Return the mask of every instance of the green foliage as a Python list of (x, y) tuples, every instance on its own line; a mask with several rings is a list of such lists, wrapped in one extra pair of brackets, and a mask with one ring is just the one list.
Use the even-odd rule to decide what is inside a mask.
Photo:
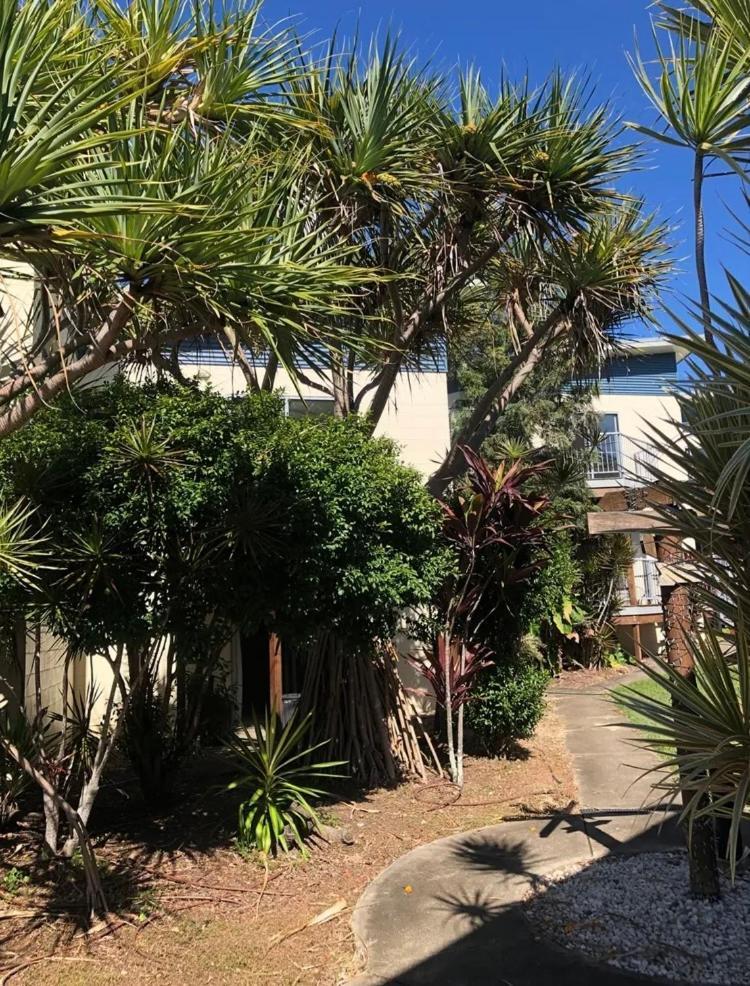
[(561, 618), (570, 619), (575, 604), (574, 600), (581, 581), (581, 570), (575, 559), (572, 539), (568, 533), (562, 532), (556, 535), (550, 546), (546, 563), (535, 577), (523, 602), (522, 623), (533, 633), (538, 633), (541, 625), (548, 624), (556, 625)]
[(54, 549), (55, 568), (39, 568), (38, 589), (25, 599), (77, 654), (120, 653), (135, 686), (124, 723), (124, 744), (138, 770), (144, 792), (163, 796), (168, 772), (211, 725), (201, 721), (205, 700), (216, 698), (221, 649), (238, 629), (255, 632), (262, 624), (283, 634), (288, 643), (305, 645), (325, 626), (356, 649), (369, 650), (375, 638), (391, 637), (404, 609), (426, 603), (444, 574), (445, 551), (440, 540), (439, 509), (414, 471), (401, 466), (392, 442), (370, 438), (362, 421), (286, 419), (279, 397), (267, 394), (231, 399), (195, 386), (152, 384), (137, 387), (122, 380), (62, 399), (0, 445), (0, 497), (25, 497), (34, 513), (29, 515)]
[[(0, 447), (0, 490), (26, 496), (55, 549), (59, 568), (45, 577), (45, 588), (55, 601), (50, 613), (54, 628), (81, 651), (93, 652), (121, 641), (143, 639), (155, 632), (173, 632), (196, 648), (207, 646), (207, 635), (227, 637), (227, 626), (256, 626), (273, 611), (278, 628), (301, 640), (312, 635), (323, 622), (361, 643), (392, 633), (400, 610), (427, 600), (440, 574), (439, 511), (413, 471), (399, 465), (395, 445), (384, 439), (371, 440), (362, 421), (283, 419), (280, 401), (270, 394), (231, 400), (195, 387), (157, 386), (134, 387), (122, 381), (62, 401)], [(209, 612), (216, 614), (209, 629), (204, 618)]]
[(311, 725), (311, 714), (299, 722), (294, 715), (282, 729), (276, 716), (267, 714), (262, 725), (256, 718), (253, 723), (252, 735), (247, 729), (244, 736), (233, 736), (228, 739), (228, 747), (237, 760), (242, 775), (229, 785), (229, 789), (247, 791), (250, 795), (239, 807), (239, 842), (244, 848), (253, 847), (265, 855), (277, 853), (279, 846), (285, 853), (290, 849), (289, 840), (304, 853), (306, 839), (313, 831), (319, 831), (322, 823), (312, 804), (327, 792), (316, 785), (320, 779), (341, 776), (332, 773), (332, 768), (344, 765), (342, 761), (311, 762), (312, 755), (327, 743), (320, 743), (308, 748), (302, 746)]
[[(574, 371), (572, 358), (563, 348), (554, 357), (541, 360), (524, 383), (524, 387), (507, 406), (492, 432), (482, 445), (482, 454), (492, 463), (508, 458), (506, 446), (509, 441), (529, 450), (538, 445), (540, 438), (545, 450), (554, 450), (556, 456), (571, 450), (577, 438), (591, 423), (592, 386), (568, 386)], [(513, 333), (505, 320), (496, 315), (487, 319), (476, 320), (472, 304), (469, 299), (464, 306), (465, 325), (450, 337), (449, 360), (454, 388), (461, 392), (461, 400), (452, 422), (454, 432), (458, 432), (468, 417), (474, 405), (493, 381), (508, 365), (515, 353)]]
[[(4, 827), (16, 812), (19, 799), (32, 783), (28, 775), (8, 753), (0, 745), (0, 828)], [(0, 714), (0, 733), (3, 739), (12, 744), (25, 756), (31, 759), (37, 753), (39, 736), (27, 721), (22, 711), (13, 712), (3, 711)]]
[(285, 422), (269, 450), (269, 466), (263, 485), (287, 507), (286, 538), (294, 549), (294, 566), (287, 569), (273, 604), (280, 629), (298, 640), (310, 636), (322, 625), (333, 628), (341, 638), (356, 646), (367, 647), (375, 637), (387, 638), (393, 634), (402, 610), (429, 601), (449, 562), (440, 540), (439, 508), (423, 486), (417, 473), (399, 464), (395, 446), (387, 439), (370, 439), (365, 423), (355, 417), (343, 421), (298, 419)]
[[(626, 706), (641, 717), (645, 743), (660, 751), (664, 772), (656, 783), (674, 797), (685, 794), (685, 816), (691, 824), (707, 814), (730, 820), (729, 861), (733, 870), (736, 863), (736, 833), (741, 820), (750, 814), (750, 572), (747, 562), (747, 547), (750, 542), (750, 495), (747, 481), (750, 438), (748, 355), (750, 351), (750, 294), (731, 277), (734, 304), (711, 318), (718, 349), (687, 324), (679, 343), (692, 352), (691, 385), (680, 396), (681, 420), (677, 422), (678, 440), (655, 426), (651, 432), (660, 457), (655, 479), (674, 507), (658, 509), (679, 532), (690, 571), (686, 577), (698, 611), (704, 613), (705, 629), (689, 637), (695, 675), (681, 677), (678, 670), (662, 664), (649, 674), (667, 693), (665, 699), (629, 695)], [(664, 746), (677, 752), (664, 756)]]
[[(57, 0), (53, 3), (0, 0), (0, 87), (5, 95), (0, 112), (0, 130), (6, 137), (0, 151), (0, 244), (3, 256), (39, 285), (39, 302), (0, 320), (0, 338), (9, 369), (0, 374), (0, 428), (11, 431), (99, 365), (124, 359), (149, 359), (177, 341), (215, 331), (270, 350), (294, 373), (294, 357), (309, 344), (311, 324), (318, 320), (315, 337), (327, 336), (329, 322), (348, 311), (351, 288), (364, 278), (350, 261), (351, 247), (331, 239), (336, 226), (303, 181), (310, 171), (310, 154), (299, 139), (302, 122), (281, 95), (300, 69), (291, 30), (263, 31), (256, 2), (163, 3), (152, 0)], [(38, 384), (52, 382), (42, 397)]]
[(646, 673), (658, 688), (648, 693), (625, 690), (617, 698), (636, 718), (636, 724), (643, 732), (641, 744), (659, 754), (660, 762), (654, 769), (656, 788), (667, 792), (671, 798), (685, 797), (683, 816), (692, 825), (696, 819), (707, 816), (729, 819), (731, 826), (728, 848), (730, 864), (733, 874), (737, 863), (737, 836), (741, 823), (750, 816), (750, 642), (744, 622), (740, 616), (735, 641), (735, 665), (728, 664), (725, 642), (710, 627), (704, 636), (692, 638), (691, 647), (696, 675), (693, 681), (665, 662), (659, 661), (654, 669), (646, 667)]
[[(243, 545), (231, 542), (230, 519), (238, 508), (236, 497), (243, 483), (252, 488), (254, 473), (268, 437), (281, 420), (280, 403), (270, 396), (231, 402), (212, 392), (192, 388), (133, 386), (123, 381), (60, 400), (54, 409), (39, 415), (30, 427), (5, 441), (0, 451), (0, 488), (26, 496), (35, 511), (35, 519), (55, 549), (56, 568), (45, 574), (43, 599), (50, 625), (78, 652), (93, 653), (121, 643), (148, 639), (153, 633), (172, 632), (190, 637), (192, 647), (207, 646), (206, 635), (226, 633), (225, 624), (206, 629), (205, 614), (220, 605), (222, 616), (231, 617), (236, 581), (257, 570)], [(249, 526), (262, 512), (248, 502), (243, 519)]]
[(28, 885), (30, 881), (29, 876), (16, 867), (12, 867), (3, 875), (2, 882), (2, 888), (9, 896), (15, 896), (23, 886)]
[(484, 672), (466, 706), (466, 724), (476, 735), (488, 753), (495, 755), (509, 752), (518, 741), (531, 738), (544, 712), (545, 706), (544, 696), (550, 677), (537, 663), (523, 658), (512, 662), (500, 664)]

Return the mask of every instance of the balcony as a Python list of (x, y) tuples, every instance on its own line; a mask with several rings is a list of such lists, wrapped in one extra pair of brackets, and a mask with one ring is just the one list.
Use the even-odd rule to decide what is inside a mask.
[(655, 478), (651, 467), (658, 463), (658, 457), (654, 448), (635, 441), (619, 432), (606, 432), (598, 444), (588, 471), (588, 479), (592, 485), (625, 485), (629, 486), (640, 485), (652, 482)]
[(625, 608), (638, 607), (661, 607), (661, 588), (658, 565), (656, 559), (646, 555), (636, 555), (633, 562), (631, 571), (623, 580), (618, 589), (618, 595), (621, 607)]

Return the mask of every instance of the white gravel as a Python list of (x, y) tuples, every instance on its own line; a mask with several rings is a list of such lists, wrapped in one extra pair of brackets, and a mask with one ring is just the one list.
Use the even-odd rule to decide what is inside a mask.
[(568, 868), (545, 879), (545, 886), (526, 901), (527, 916), (541, 934), (570, 949), (627, 971), (688, 983), (746, 986), (750, 981), (750, 875), (739, 876), (734, 887), (725, 881), (721, 901), (714, 903), (696, 900), (689, 895), (687, 856), (682, 851), (611, 857)]

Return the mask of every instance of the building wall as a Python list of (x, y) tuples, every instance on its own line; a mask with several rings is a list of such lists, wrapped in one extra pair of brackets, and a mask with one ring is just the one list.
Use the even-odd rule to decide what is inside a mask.
[[(375, 433), (392, 439), (400, 448), (404, 463), (415, 468), (426, 476), (433, 472), (446, 453), (450, 440), (447, 377), (443, 372), (400, 374)], [(245, 381), (241, 370), (230, 365), (197, 364), (182, 366), (184, 374), (210, 383), (221, 393), (229, 395), (244, 392)], [(295, 385), (286, 371), (279, 370), (274, 389), (289, 398), (301, 398), (311, 401), (326, 399), (321, 392), (301, 382)], [(355, 394), (370, 378), (365, 370), (355, 373)], [(369, 405), (365, 399), (363, 410)]]
[(593, 409), (600, 414), (617, 414), (620, 434), (649, 444), (654, 441), (652, 426), (656, 426), (667, 434), (677, 436), (677, 429), (674, 423), (680, 419), (680, 411), (677, 399), (669, 394), (601, 393), (592, 400)]
[[(656, 656), (663, 657), (664, 639), (663, 627), (661, 623), (642, 624), (640, 630), (641, 646), (644, 657), (649, 658)], [(618, 639), (624, 651), (634, 657), (636, 650), (633, 627), (616, 624), (614, 628)]]
[[(3, 264), (3, 271), (0, 275), (0, 298), (2, 302), (2, 315), (0, 315), (0, 367), (7, 368), (9, 361), (17, 362), (20, 356), (19, 342), (23, 340), (28, 344), (32, 330), (29, 319), (32, 312), (36, 293), (36, 283), (32, 276), (32, 268), (5, 260)], [(18, 271), (19, 277), (12, 276), (14, 271)]]
[[(41, 706), (50, 712), (63, 714), (63, 684), (65, 672), (65, 647), (61, 640), (43, 628), (41, 635), (40, 687)], [(33, 714), (38, 710), (36, 705), (35, 638), (33, 629), (29, 626), (25, 635), (24, 703), (27, 712)], [(73, 684), (74, 672), (71, 668), (69, 681)]]

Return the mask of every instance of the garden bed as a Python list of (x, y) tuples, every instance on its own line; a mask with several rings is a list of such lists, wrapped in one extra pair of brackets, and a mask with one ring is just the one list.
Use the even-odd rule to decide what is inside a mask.
[(714, 984), (733, 986), (750, 980), (750, 875), (739, 875), (734, 886), (723, 879), (723, 895), (719, 902), (697, 900), (690, 895), (687, 856), (683, 851), (616, 856), (566, 868), (548, 879), (545, 889), (527, 900), (527, 917), (540, 932), (566, 948), (578, 951), (591, 959), (649, 977), (707, 986)]
[[(356, 971), (355, 950), (349, 922), (352, 907), (369, 881), (396, 858), (416, 846), (442, 836), (500, 821), (507, 815), (570, 805), (575, 793), (562, 730), (553, 712), (548, 712), (533, 741), (522, 745), (515, 760), (467, 759), (465, 792), (460, 800), (446, 782), (414, 783), (367, 793), (344, 788), (324, 812), (325, 822), (345, 828), (354, 843), (338, 842), (313, 848), (308, 860), (295, 855), (272, 862), (267, 875), (257, 858), (240, 856), (231, 842), (236, 824), (236, 797), (217, 793), (222, 761), (198, 763), (180, 791), (179, 811), (153, 820), (115, 791), (102, 801), (93, 833), (115, 917), (111, 929), (103, 927), (86, 936), (80, 928), (82, 887), (45, 869), (33, 869), (31, 832), (21, 830), (0, 835), (0, 979), (15, 969), (9, 985), (107, 986), (128, 981), (128, 985), (201, 983), (234, 986), (267, 983), (285, 986), (332, 986)], [(326, 911), (326, 922), (307, 925)]]

